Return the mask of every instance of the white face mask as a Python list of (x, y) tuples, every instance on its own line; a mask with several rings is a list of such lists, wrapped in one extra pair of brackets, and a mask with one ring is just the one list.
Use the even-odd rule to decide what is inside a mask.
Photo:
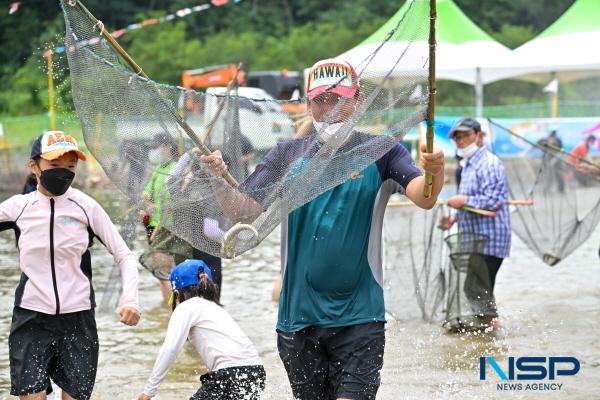
[(345, 122), (328, 123), (324, 122), (318, 122), (313, 119), (313, 124), (322, 142), (323, 142), (336, 149), (340, 147), (346, 142), (350, 135), (352, 128), (347, 131), (345, 129), (340, 131), (340, 129), (344, 124)]
[(458, 148), (457, 151), (457, 155), (463, 158), (469, 159), (467, 158), (469, 158), (475, 154), (479, 148), (476, 143), (472, 143), (464, 148)]
[(154, 165), (158, 165), (161, 164), (162, 160), (162, 155), (159, 147), (154, 149), (151, 149), (148, 153), (148, 158), (150, 163)]

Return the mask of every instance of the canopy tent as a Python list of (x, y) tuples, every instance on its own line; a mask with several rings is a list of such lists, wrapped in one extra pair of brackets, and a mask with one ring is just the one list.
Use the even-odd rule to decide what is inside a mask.
[[(452, 0), (437, 0), (437, 9), (438, 19), (436, 27), (436, 75), (438, 79), (452, 80), (475, 85), (478, 110), (483, 107), (483, 85), (486, 81), (486, 72), (490, 62), (499, 58), (503, 59), (510, 55), (510, 50), (496, 41), (471, 21)], [(382, 42), (409, 10), (420, 13), (425, 21), (429, 18), (428, 0), (408, 0), (384, 25), (354, 48), (342, 54), (338, 58), (346, 60), (355, 66), (359, 72), (364, 71), (371, 76), (385, 77), (388, 71), (393, 69), (396, 74), (409, 75), (423, 72), (423, 66), (427, 61), (423, 55), (428, 53), (422, 49), (428, 46), (428, 31), (423, 31), (421, 26), (412, 25), (403, 27), (403, 31), (395, 36), (394, 41), (386, 44), (385, 52), (405, 53), (401, 65), (394, 69), (389, 64), (393, 62), (393, 58), (385, 59), (379, 58), (378, 63), (370, 62), (367, 58)]]
[(535, 38), (516, 49), (506, 57), (497, 59), (495, 65), (486, 69), (484, 83), (492, 82), (500, 79), (513, 78), (541, 83), (545, 83), (555, 78), (562, 82), (566, 82), (588, 77), (600, 75), (600, 53), (597, 48), (600, 41), (600, 0), (577, 0), (560, 18)]

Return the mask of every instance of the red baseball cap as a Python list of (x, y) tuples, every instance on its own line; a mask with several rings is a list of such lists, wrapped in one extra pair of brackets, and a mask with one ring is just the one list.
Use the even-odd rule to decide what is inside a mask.
[(352, 66), (348, 62), (334, 59), (327, 59), (318, 62), (311, 67), (308, 77), (307, 88), (306, 92), (309, 99), (312, 100), (319, 95), (326, 92), (334, 93), (347, 98), (353, 98), (356, 94), (360, 86), (356, 72)]

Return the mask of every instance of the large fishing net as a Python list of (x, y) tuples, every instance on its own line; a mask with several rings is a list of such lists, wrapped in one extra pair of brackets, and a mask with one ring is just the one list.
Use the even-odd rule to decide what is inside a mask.
[(451, 268), (448, 269), (448, 288), (446, 301), (444, 325), (447, 329), (456, 331), (484, 328), (489, 320), (497, 315), (492, 285), (487, 266), (483, 254), (488, 237), (474, 232), (460, 231), (446, 236), (445, 241), (450, 251)]
[(390, 202), (384, 222), (385, 257), (384, 286), (386, 301), (386, 311), (396, 319), (404, 320), (418, 318), (431, 323), (441, 323), (448, 331), (459, 332), (486, 329), (491, 319), (497, 316), (497, 312), (490, 277), (483, 253), (487, 241), (487, 237), (465, 229), (460, 222), (454, 230), (448, 231), (439, 228), (440, 219), (449, 213), (449, 209), (444, 205), (439, 205), (429, 211), (420, 209), (408, 202)]
[(386, 303), (386, 311), (396, 319), (404, 320), (419, 317), (429, 322), (442, 320), (448, 280), (449, 258), (447, 248), (444, 243), (445, 232), (437, 228), (438, 222), (444, 211), (443, 206), (437, 206), (430, 210), (422, 210), (408, 202), (392, 202), (386, 211), (384, 222), (384, 287)]
[(533, 200), (533, 205), (529, 207), (513, 207), (511, 218), (512, 229), (526, 244), (534, 252), (547, 264), (554, 265), (563, 260), (588, 239), (600, 221), (600, 167), (585, 159), (580, 159), (559, 148), (546, 144), (544, 140), (533, 142), (493, 121), (491, 125), (497, 134), (510, 135), (513, 146), (519, 148), (520, 152), (514, 156), (501, 156), (507, 176), (511, 199)]
[[(487, 238), (477, 232), (462, 230), (460, 220), (450, 232), (438, 228), (441, 216), (446, 213), (445, 206), (439, 205), (430, 211), (420, 210), (409, 202), (398, 201), (389, 204), (384, 221), (385, 261), (384, 288), (386, 295), (386, 309), (394, 318), (405, 319), (420, 316), (427, 322), (442, 323), (447, 330), (458, 332), (489, 328), (491, 319), (498, 315), (489, 274), (483, 255)], [(545, 143), (545, 140), (531, 141), (490, 120), (493, 136), (509, 135), (511, 145), (521, 150), (514, 156), (501, 155), (516, 152), (496, 149), (504, 163), (511, 199), (511, 229), (547, 264), (554, 265), (563, 260), (587, 240), (600, 221), (600, 167), (589, 160), (573, 158), (569, 153)]]
[[(313, 128), (302, 138), (298, 153), (267, 156), (269, 168), (254, 172), (264, 174), (264, 179), (253, 179), (251, 185), (243, 182), (249, 170), (245, 153), (249, 141), (259, 161), (281, 142), (299, 135), (292, 119), (282, 109), (289, 105), (298, 105), (306, 100), (276, 101), (263, 94), (250, 94), (246, 88), (210, 89), (205, 93), (157, 83), (144, 77), (140, 70), (134, 70), (102, 35), (104, 28), (77, 0), (61, 0), (66, 22), (66, 48), (70, 70), (74, 103), (81, 122), (86, 144), (109, 177), (131, 201), (160, 203), (160, 227), (183, 239), (195, 248), (218, 256), (231, 257), (255, 246), (271, 232), (288, 213), (343, 182), (378, 159), (396, 145), (406, 132), (425, 118), (428, 96), (416, 88), (420, 85), (427, 87), (429, 50), (426, 41), (430, 25), (428, 1), (413, 1), (384, 41), (354, 65), (360, 82), (360, 95), (355, 99), (342, 100), (326, 115), (323, 127), (317, 130)], [(213, 176), (198, 155), (220, 149), (232, 175), (227, 180)], [(326, 135), (328, 125), (342, 120), (343, 124), (333, 135)], [(355, 110), (349, 117), (341, 118), (350, 101)], [(158, 147), (171, 149), (165, 155), (152, 152)], [(334, 79), (339, 71), (324, 69)], [(413, 66), (407, 70), (403, 62), (410, 59)], [(338, 82), (348, 78), (342, 71)], [(189, 151), (193, 147), (200, 148), (199, 152)], [(148, 184), (154, 191), (148, 195)]]

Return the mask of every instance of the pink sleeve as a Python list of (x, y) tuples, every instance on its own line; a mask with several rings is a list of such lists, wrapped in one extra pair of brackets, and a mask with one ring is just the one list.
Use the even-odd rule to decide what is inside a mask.
[(137, 260), (122, 238), (107, 214), (97, 203), (93, 209), (90, 224), (92, 229), (113, 256), (121, 271), (123, 292), (121, 300), (121, 307), (131, 307), (139, 311), (138, 290), (139, 278), (137, 264)]
[(16, 216), (18, 210), (17, 203), (16, 199), (22, 195), (15, 195), (4, 201), (0, 205), (0, 223), (8, 222), (12, 222), (16, 219), (17, 215)]

